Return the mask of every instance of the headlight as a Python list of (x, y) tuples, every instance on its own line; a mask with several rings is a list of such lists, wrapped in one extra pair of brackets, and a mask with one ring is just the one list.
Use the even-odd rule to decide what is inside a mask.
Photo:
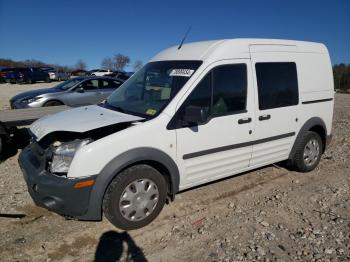
[(29, 103), (27, 104), (32, 103), (41, 99), (43, 97), (35, 97), (31, 98), (26, 98), (21, 101), (23, 103)]
[(77, 150), (89, 143), (91, 142), (90, 138), (85, 140), (77, 140), (70, 142), (64, 143), (54, 149), (53, 154), (50, 170), (53, 173), (67, 173), (69, 169), (70, 165)]

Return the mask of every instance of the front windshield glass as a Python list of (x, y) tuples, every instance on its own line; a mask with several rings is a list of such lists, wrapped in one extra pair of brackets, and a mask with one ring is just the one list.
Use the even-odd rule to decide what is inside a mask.
[(147, 64), (110, 95), (105, 104), (106, 107), (123, 112), (138, 115), (144, 117), (151, 118), (159, 114), (177, 93), (186, 83), (202, 63), (201, 61), (160, 61), (158, 62), (151, 62)]
[(83, 79), (80, 78), (74, 78), (70, 79), (54, 87), (62, 90), (67, 90), (74, 86), (75, 85)]

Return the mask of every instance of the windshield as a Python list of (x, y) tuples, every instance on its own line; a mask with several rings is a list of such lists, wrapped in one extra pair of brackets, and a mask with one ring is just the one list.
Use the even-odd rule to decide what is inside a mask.
[(67, 90), (69, 89), (78, 83), (81, 82), (82, 79), (80, 78), (73, 78), (71, 79), (66, 81), (54, 87), (62, 90)]
[(149, 118), (153, 117), (159, 114), (177, 93), (186, 83), (202, 63), (201, 61), (160, 61), (158, 62), (152, 62), (147, 64), (110, 95), (105, 104), (106, 107), (123, 112), (137, 115)]

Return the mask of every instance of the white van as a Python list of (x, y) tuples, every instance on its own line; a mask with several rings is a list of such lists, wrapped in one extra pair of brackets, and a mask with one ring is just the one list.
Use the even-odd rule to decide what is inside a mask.
[(233, 39), (192, 43), (166, 49), (158, 54), (119, 88), (102, 104), (73, 109), (40, 119), (31, 126), (32, 142), (21, 154), (19, 159), (29, 191), (36, 204), (63, 215), (85, 220), (101, 220), (103, 213), (112, 224), (123, 229), (133, 229), (145, 226), (157, 217), (166, 202), (173, 199), (177, 192), (215, 180), (287, 159), (295, 170), (302, 172), (313, 170), (318, 164), (331, 136), (334, 92), (331, 62), (327, 49), (323, 44), (296, 41), (259, 39)]

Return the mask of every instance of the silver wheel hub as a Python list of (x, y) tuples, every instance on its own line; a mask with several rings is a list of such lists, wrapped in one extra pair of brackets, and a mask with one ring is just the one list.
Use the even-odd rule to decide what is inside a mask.
[(312, 139), (305, 145), (303, 157), (305, 165), (307, 166), (311, 166), (315, 164), (318, 159), (320, 151), (320, 147), (318, 142), (316, 139)]
[(154, 210), (157, 205), (159, 197), (159, 193), (158, 189), (156, 185), (152, 180), (148, 179), (140, 179), (132, 182), (125, 188), (120, 198), (119, 203), (119, 210), (122, 215), (126, 219), (130, 221), (139, 221), (144, 219), (150, 215)]

